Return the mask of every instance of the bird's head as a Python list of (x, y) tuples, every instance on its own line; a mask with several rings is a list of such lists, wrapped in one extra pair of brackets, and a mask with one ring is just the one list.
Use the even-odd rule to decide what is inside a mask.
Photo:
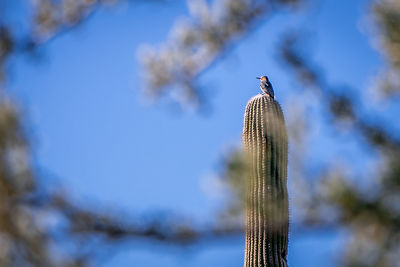
[(268, 81), (268, 77), (266, 76), (263, 76), (259, 77), (255, 77), (258, 79), (262, 82), (267, 81)]

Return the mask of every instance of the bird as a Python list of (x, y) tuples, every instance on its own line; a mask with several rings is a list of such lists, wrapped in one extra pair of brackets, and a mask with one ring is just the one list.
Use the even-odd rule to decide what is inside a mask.
[(265, 95), (269, 95), (273, 100), (274, 98), (274, 91), (272, 85), (269, 80), (267, 76), (263, 76), (259, 77), (255, 77), (260, 80), (260, 88)]

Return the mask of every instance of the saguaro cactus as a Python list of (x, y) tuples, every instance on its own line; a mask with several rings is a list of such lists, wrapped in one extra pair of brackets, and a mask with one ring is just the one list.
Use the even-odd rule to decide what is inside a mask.
[(246, 107), (244, 118), (243, 137), (243, 144), (248, 168), (246, 180), (246, 222), (245, 267), (261, 266), (270, 267), (282, 267), (287, 266), (287, 253), (289, 221), (288, 216), (287, 171), (287, 134), (283, 114), (278, 102), (269, 96), (260, 94), (250, 99)]

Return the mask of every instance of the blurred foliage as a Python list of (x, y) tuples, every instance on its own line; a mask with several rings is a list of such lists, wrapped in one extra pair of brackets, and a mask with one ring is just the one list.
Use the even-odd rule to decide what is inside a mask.
[[(36, 0), (17, 2), (0, 0), (0, 83), (4, 81), (7, 70), (3, 69), (7, 66), (7, 58), (16, 53), (23, 53), (34, 54), (37, 47), (46, 42), (75, 27), (84, 21), (100, 6), (106, 4), (112, 5), (119, 0)], [(21, 29), (21, 25), (28, 24), (28, 29)], [(25, 13), (24, 8), (30, 11)], [(15, 25), (17, 21), (19, 25)]]
[(157, 98), (163, 95), (167, 95), (184, 106), (201, 104), (204, 100), (195, 79), (227, 51), (233, 43), (256, 26), (258, 22), (285, 7), (297, 7), (304, 0), (228, 0), (208, 2), (203, 0), (188, 1), (191, 18), (179, 21), (171, 30), (172, 36), (161, 48), (144, 47), (141, 54), (145, 70), (146, 92), (150, 97)]
[[(293, 72), (305, 88), (313, 88), (318, 100), (322, 101), (323, 105), (333, 121), (333, 128), (338, 132), (342, 131), (340, 125), (345, 121), (350, 135), (360, 136), (366, 154), (374, 153), (376, 157), (376, 166), (379, 166), (378, 171), (371, 177), (357, 175), (353, 178), (343, 166), (339, 168), (333, 164), (325, 167), (325, 171), (316, 174), (321, 178), (316, 186), (308, 185), (309, 192), (314, 192), (311, 198), (306, 198), (305, 206), (307, 214), (305, 218), (306, 222), (335, 224), (347, 227), (350, 235), (349, 242), (346, 248), (346, 257), (339, 259), (342, 266), (398, 266), (400, 259), (400, 197), (400, 141), (397, 134), (387, 127), (379, 118), (384, 109), (374, 110), (375, 115), (373, 119), (363, 111), (372, 108), (370, 98), (363, 102), (362, 92), (369, 91), (362, 88), (347, 88), (339, 90), (327, 82), (322, 71), (310, 58), (302, 55), (301, 35), (290, 34), (284, 39), (281, 49), (281, 55), (284, 62)], [(400, 1), (377, 1), (372, 3), (373, 16), (377, 19), (377, 26), (379, 41), (383, 45), (381, 50), (388, 60), (387, 73), (395, 74), (396, 78), (400, 77), (399, 59)], [(327, 216), (331, 220), (326, 220), (327, 208), (334, 208), (334, 216)], [(384, 84), (380, 84), (377, 90), (387, 91)], [(399, 91), (399, 84), (390, 84), (395, 86), (391, 92)], [(392, 105), (400, 105), (395, 100), (391, 100)], [(349, 161), (348, 169), (353, 167)]]
[(372, 9), (373, 18), (375, 19), (377, 41), (379, 49), (384, 55), (387, 61), (387, 65), (378, 78), (379, 82), (379, 86), (376, 89), (381, 96), (386, 97), (400, 94), (400, 79), (399, 75), (400, 67), (400, 27), (399, 29), (400, 21), (400, 2), (393, 0), (382, 0), (380, 1), (376, 1)]
[(0, 103), (0, 241), (0, 266), (85, 266), (97, 259), (102, 252), (110, 246), (117, 246), (116, 242), (147, 239), (167, 244), (183, 245), (239, 233), (241, 229), (233, 228), (212, 226), (204, 229), (197, 227), (183, 218), (171, 214), (132, 218), (110, 213), (109, 209), (96, 208), (74, 204), (64, 192), (49, 189), (33, 174), (29, 148), (20, 120), (20, 116), (11, 102), (2, 99)]
[(228, 154), (223, 161), (220, 175), (223, 179), (224, 185), (228, 192), (227, 193), (228, 197), (226, 201), (226, 205), (219, 215), (219, 220), (221, 225), (236, 226), (238, 225), (243, 226), (244, 222), (244, 215), (246, 191), (246, 185), (243, 181), (243, 177), (247, 177), (246, 176), (248, 172), (247, 167), (242, 150), (231, 150)]
[(20, 115), (12, 103), (3, 95), (0, 104), (0, 244), (0, 266), (85, 266), (94, 261), (105, 246), (110, 245), (116, 245), (114, 242), (135, 239), (148, 239), (169, 244), (184, 244), (197, 242), (203, 239), (229, 235), (237, 233), (238, 229), (216, 228), (211, 227), (204, 230), (195, 229), (188, 222), (170, 214), (165, 216), (155, 215), (147, 219), (141, 218), (131, 219), (100, 208), (96, 209), (74, 204), (65, 193), (44, 186), (39, 178), (35, 177), (30, 157), (30, 150), (26, 140), (26, 135), (19, 119)]
[(67, 29), (75, 26), (83, 21), (101, 5), (108, 4), (114, 4), (120, 0), (32, 0), (33, 6), (32, 28), (33, 38), (37, 41), (44, 41)]
[(11, 53), (13, 49), (14, 46), (13, 39), (7, 27), (0, 25), (0, 83), (4, 78), (5, 74), (4, 73), (4, 66), (8, 57)]

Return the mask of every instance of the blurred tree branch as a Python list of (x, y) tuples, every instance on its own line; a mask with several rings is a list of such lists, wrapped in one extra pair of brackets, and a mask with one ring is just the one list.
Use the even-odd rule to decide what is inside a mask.
[[(320, 220), (324, 221), (324, 214), (323, 209), (328, 206), (336, 208), (337, 213), (336, 221), (350, 230), (351, 238), (347, 248), (347, 257), (341, 260), (345, 266), (398, 266), (400, 251), (399, 243), (400, 239), (400, 198), (400, 140), (380, 123), (365, 116), (362, 111), (366, 109), (363, 102), (358, 100), (362, 98), (360, 94), (363, 90), (355, 89), (337, 90), (326, 82), (323, 74), (309, 58), (301, 55), (301, 35), (289, 35), (285, 38), (281, 47), (281, 57), (305, 88), (314, 88), (323, 104), (337, 125), (345, 120), (347, 124), (351, 126), (353, 134), (358, 134), (364, 141), (364, 145), (373, 149), (377, 153), (381, 168), (370, 186), (361, 187), (343, 172), (329, 166), (330, 170), (322, 174), (323, 178), (317, 186), (309, 185), (310, 191), (314, 193), (307, 206), (311, 221)], [(400, 49), (393, 49), (398, 46), (398, 37), (400, 26), (400, 11), (398, 2), (392, 1), (377, 1), (373, 6), (374, 16), (378, 17), (378, 25), (380, 42), (384, 44), (383, 52), (389, 60), (389, 73), (395, 73), (399, 78), (400, 70), (398, 63)], [(357, 181), (363, 180), (365, 184), (368, 177), (357, 177)]]
[(270, 0), (266, 1), (248, 0), (230, 0), (207, 2), (203, 0), (188, 1), (192, 17), (178, 23), (172, 28), (170, 39), (158, 49), (146, 47), (142, 50), (142, 60), (145, 70), (146, 92), (150, 97), (157, 98), (163, 95), (167, 95), (183, 105), (197, 105), (202, 103), (201, 93), (196, 83), (196, 78), (213, 64), (228, 50), (230, 46), (255, 27), (259, 23), (285, 7), (298, 7), (304, 0)]
[(376, 1), (372, 7), (372, 15), (375, 21), (376, 28), (377, 44), (381, 49), (379, 49), (385, 57), (387, 64), (378, 78), (378, 85), (376, 89), (383, 97), (398, 96), (400, 91), (400, 79), (399, 75), (400, 65), (400, 31), (399, 27), (400, 23), (400, 5), (398, 1), (385, 0), (383, 1)]
[[(135, 219), (110, 214), (101, 209), (97, 211), (92, 208), (86, 208), (72, 203), (67, 195), (58, 193), (53, 190), (49, 190), (40, 183), (32, 171), (29, 149), (18, 114), (12, 103), (3, 99), (0, 104), (0, 241), (2, 245), (0, 249), (0, 266), (84, 266), (94, 260), (94, 256), (101, 245), (123, 240), (146, 239), (167, 244), (185, 245), (197, 242), (241, 233), (243, 229), (215, 226), (201, 227), (170, 215), (162, 217), (157, 214), (151, 220)], [(64, 249), (69, 241), (77, 247), (71, 251)], [(99, 246), (93, 246), (93, 240), (97, 242)]]

